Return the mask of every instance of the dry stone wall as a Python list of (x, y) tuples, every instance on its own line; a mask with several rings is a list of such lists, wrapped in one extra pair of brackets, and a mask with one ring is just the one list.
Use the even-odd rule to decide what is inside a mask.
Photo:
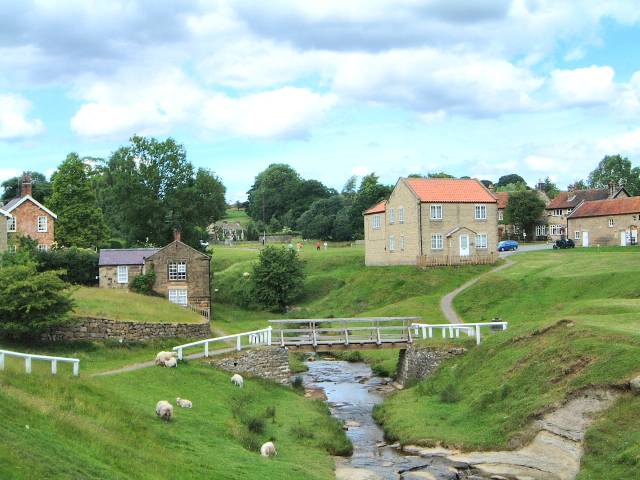
[(248, 374), (271, 380), (281, 384), (290, 384), (290, 374), (288, 351), (286, 348), (273, 347), (259, 347), (241, 351), (219, 359), (217, 358), (211, 360), (209, 364), (230, 372), (242, 374)]
[(402, 385), (406, 385), (431, 375), (445, 359), (465, 353), (466, 349), (460, 347), (444, 348), (413, 344), (406, 349), (400, 351), (396, 376), (396, 381)]

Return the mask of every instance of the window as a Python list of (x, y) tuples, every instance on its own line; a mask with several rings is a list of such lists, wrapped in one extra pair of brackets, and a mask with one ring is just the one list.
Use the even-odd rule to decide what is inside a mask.
[(541, 236), (546, 236), (547, 234), (547, 226), (545, 225), (536, 225), (536, 236), (540, 237)]
[(613, 227), (614, 225), (614, 219), (612, 218), (611, 217), (608, 221), (608, 225), (609, 227)]
[(176, 304), (184, 306), (188, 306), (188, 298), (186, 289), (168, 289), (168, 297), (170, 302)]
[(48, 251), (48, 245), (44, 244), (39, 244), (37, 247), (38, 251)]
[(395, 213), (394, 208), (390, 208), (389, 213), (389, 222), (390, 224), (394, 224), (395, 218)]
[(498, 219), (499, 221), (503, 221), (504, 219), (504, 214), (503, 210), (499, 210), (498, 215)]
[(16, 253), (17, 249), (17, 246), (15, 245), (9, 245), (8, 248), (8, 252), (11, 253)]
[(170, 262), (168, 268), (169, 280), (186, 280), (187, 276), (187, 266), (185, 261), (179, 261), (175, 262)]
[(574, 235), (574, 239), (576, 240), (580, 240), (580, 236), (581, 234), (579, 230), (578, 230), (576, 231), (575, 231)]
[(394, 250), (395, 252), (395, 237), (393, 236), (389, 236), (389, 251), (393, 252)]
[(48, 228), (48, 220), (46, 216), (39, 216), (37, 222), (37, 231), (41, 233), (46, 232), (47, 232)]
[(17, 222), (15, 217), (10, 217), (7, 221), (7, 231), (10, 232), (16, 232), (16, 226)]
[(563, 226), (561, 225), (550, 225), (550, 234), (553, 235), (561, 235), (563, 230)]
[(400, 237), (400, 250), (403, 251), (404, 251), (405, 247), (405, 236), (403, 235), (401, 236)]
[(486, 205), (476, 205), (475, 208), (475, 219), (478, 220), (486, 220), (487, 218), (487, 212)]
[(443, 218), (442, 205), (431, 205), (430, 208), (430, 218), (434, 220), (440, 220)]
[(431, 249), (434, 250), (439, 250), (443, 249), (443, 238), (441, 234), (432, 234), (431, 237)]
[(571, 214), (573, 210), (573, 208), (569, 208), (568, 210), (567, 208), (567, 215)]
[(553, 212), (553, 216), (562, 216), (562, 209), (554, 209)]
[(375, 229), (380, 229), (380, 215), (374, 215), (372, 221), (372, 228)]
[(118, 266), (117, 269), (117, 283), (121, 284), (125, 284), (128, 283), (128, 266), (124, 265), (126, 266)]
[(488, 238), (487, 234), (478, 234), (476, 237), (476, 248), (479, 249), (487, 249), (488, 242)]
[(404, 222), (404, 209), (403, 207), (399, 207), (398, 210), (398, 222), (401, 224), (405, 223)]

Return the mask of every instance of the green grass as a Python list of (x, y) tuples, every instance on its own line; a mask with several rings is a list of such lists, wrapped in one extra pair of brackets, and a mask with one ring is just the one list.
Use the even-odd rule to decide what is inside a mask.
[(75, 316), (84, 316), (126, 321), (132, 321), (154, 323), (198, 323), (203, 320), (201, 316), (189, 310), (170, 303), (166, 298), (143, 295), (119, 289), (105, 289), (85, 287), (79, 287), (74, 290), (72, 295), (76, 305), (74, 311)]
[[(329, 453), (348, 453), (351, 448), (338, 421), (330, 418), (326, 405), (305, 399), (291, 390), (259, 379), (247, 378), (244, 390), (232, 387), (228, 374), (191, 361), (175, 369), (150, 368), (116, 376), (78, 379), (63, 375), (56, 377), (44, 374), (23, 375), (10, 366), (5, 372), (0, 372), (0, 422), (3, 434), (0, 438), (0, 478), (8, 480), (38, 478), (72, 479), (134, 478), (139, 479), (174, 478), (240, 478), (265, 480), (286, 478), (323, 479), (333, 478), (333, 460)], [(176, 408), (173, 422), (165, 423), (155, 417), (155, 403), (162, 398), (174, 402), (177, 396), (193, 400), (194, 408), (190, 410)], [(258, 449), (261, 443), (274, 438), (279, 455), (271, 460), (260, 457)]]
[[(636, 307), (640, 292), (637, 274), (640, 267), (640, 250), (611, 248), (555, 252), (549, 251), (524, 253), (511, 257), (517, 265), (486, 277), (457, 298), (454, 305), (466, 321), (477, 321), (500, 317), (509, 322), (509, 330), (488, 336), (480, 348), (473, 348), (464, 356), (450, 360), (430, 378), (389, 398), (375, 413), (389, 436), (406, 443), (462, 445), (466, 448), (503, 448), (526, 441), (522, 436), (532, 418), (561, 401), (571, 392), (590, 385), (609, 385), (627, 381), (640, 371), (640, 320)], [(636, 427), (616, 429), (612, 425), (621, 419), (640, 416), (640, 402), (634, 400), (605, 413), (601, 422), (589, 434), (582, 478), (634, 478), (640, 475), (639, 465), (632, 465), (626, 456), (610, 456), (612, 450), (622, 451), (632, 445), (630, 456), (638, 455)], [(607, 447), (600, 448), (593, 442), (607, 437)], [(606, 476), (597, 476), (607, 465), (613, 466)]]
[(244, 226), (246, 226), (251, 220), (244, 209), (238, 209), (234, 207), (226, 209), (225, 217), (221, 220), (230, 223), (237, 222)]

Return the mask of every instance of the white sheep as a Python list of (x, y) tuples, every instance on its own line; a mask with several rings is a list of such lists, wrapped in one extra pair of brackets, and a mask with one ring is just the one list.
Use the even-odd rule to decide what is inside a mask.
[(231, 378), (231, 382), (237, 386), (241, 388), (243, 387), (243, 378), (242, 376), (238, 374), (234, 374)]
[(156, 408), (156, 415), (167, 422), (171, 420), (173, 415), (173, 407), (168, 401), (162, 400), (157, 403)]
[(177, 369), (177, 359), (173, 357), (171, 357), (164, 361), (164, 366), (168, 368), (171, 368), (176, 367)]
[(277, 455), (277, 452), (275, 446), (273, 442), (270, 441), (265, 443), (261, 446), (260, 452), (263, 457), (269, 457)]
[(192, 402), (189, 400), (178, 397), (176, 400), (177, 405), (183, 408), (192, 408)]
[(156, 355), (155, 361), (155, 365), (164, 365), (167, 360), (171, 358), (176, 358), (178, 353), (174, 352), (162, 351)]

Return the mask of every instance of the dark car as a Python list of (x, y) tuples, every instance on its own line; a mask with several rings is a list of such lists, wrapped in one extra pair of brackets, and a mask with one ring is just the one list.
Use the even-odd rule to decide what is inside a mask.
[(575, 244), (573, 240), (569, 239), (559, 239), (561, 240), (556, 240), (556, 241), (553, 246), (553, 249), (561, 249), (574, 248)]
[(498, 244), (498, 251), (506, 251), (517, 250), (519, 245), (517, 241), (513, 240), (503, 240), (505, 241), (500, 241)]

